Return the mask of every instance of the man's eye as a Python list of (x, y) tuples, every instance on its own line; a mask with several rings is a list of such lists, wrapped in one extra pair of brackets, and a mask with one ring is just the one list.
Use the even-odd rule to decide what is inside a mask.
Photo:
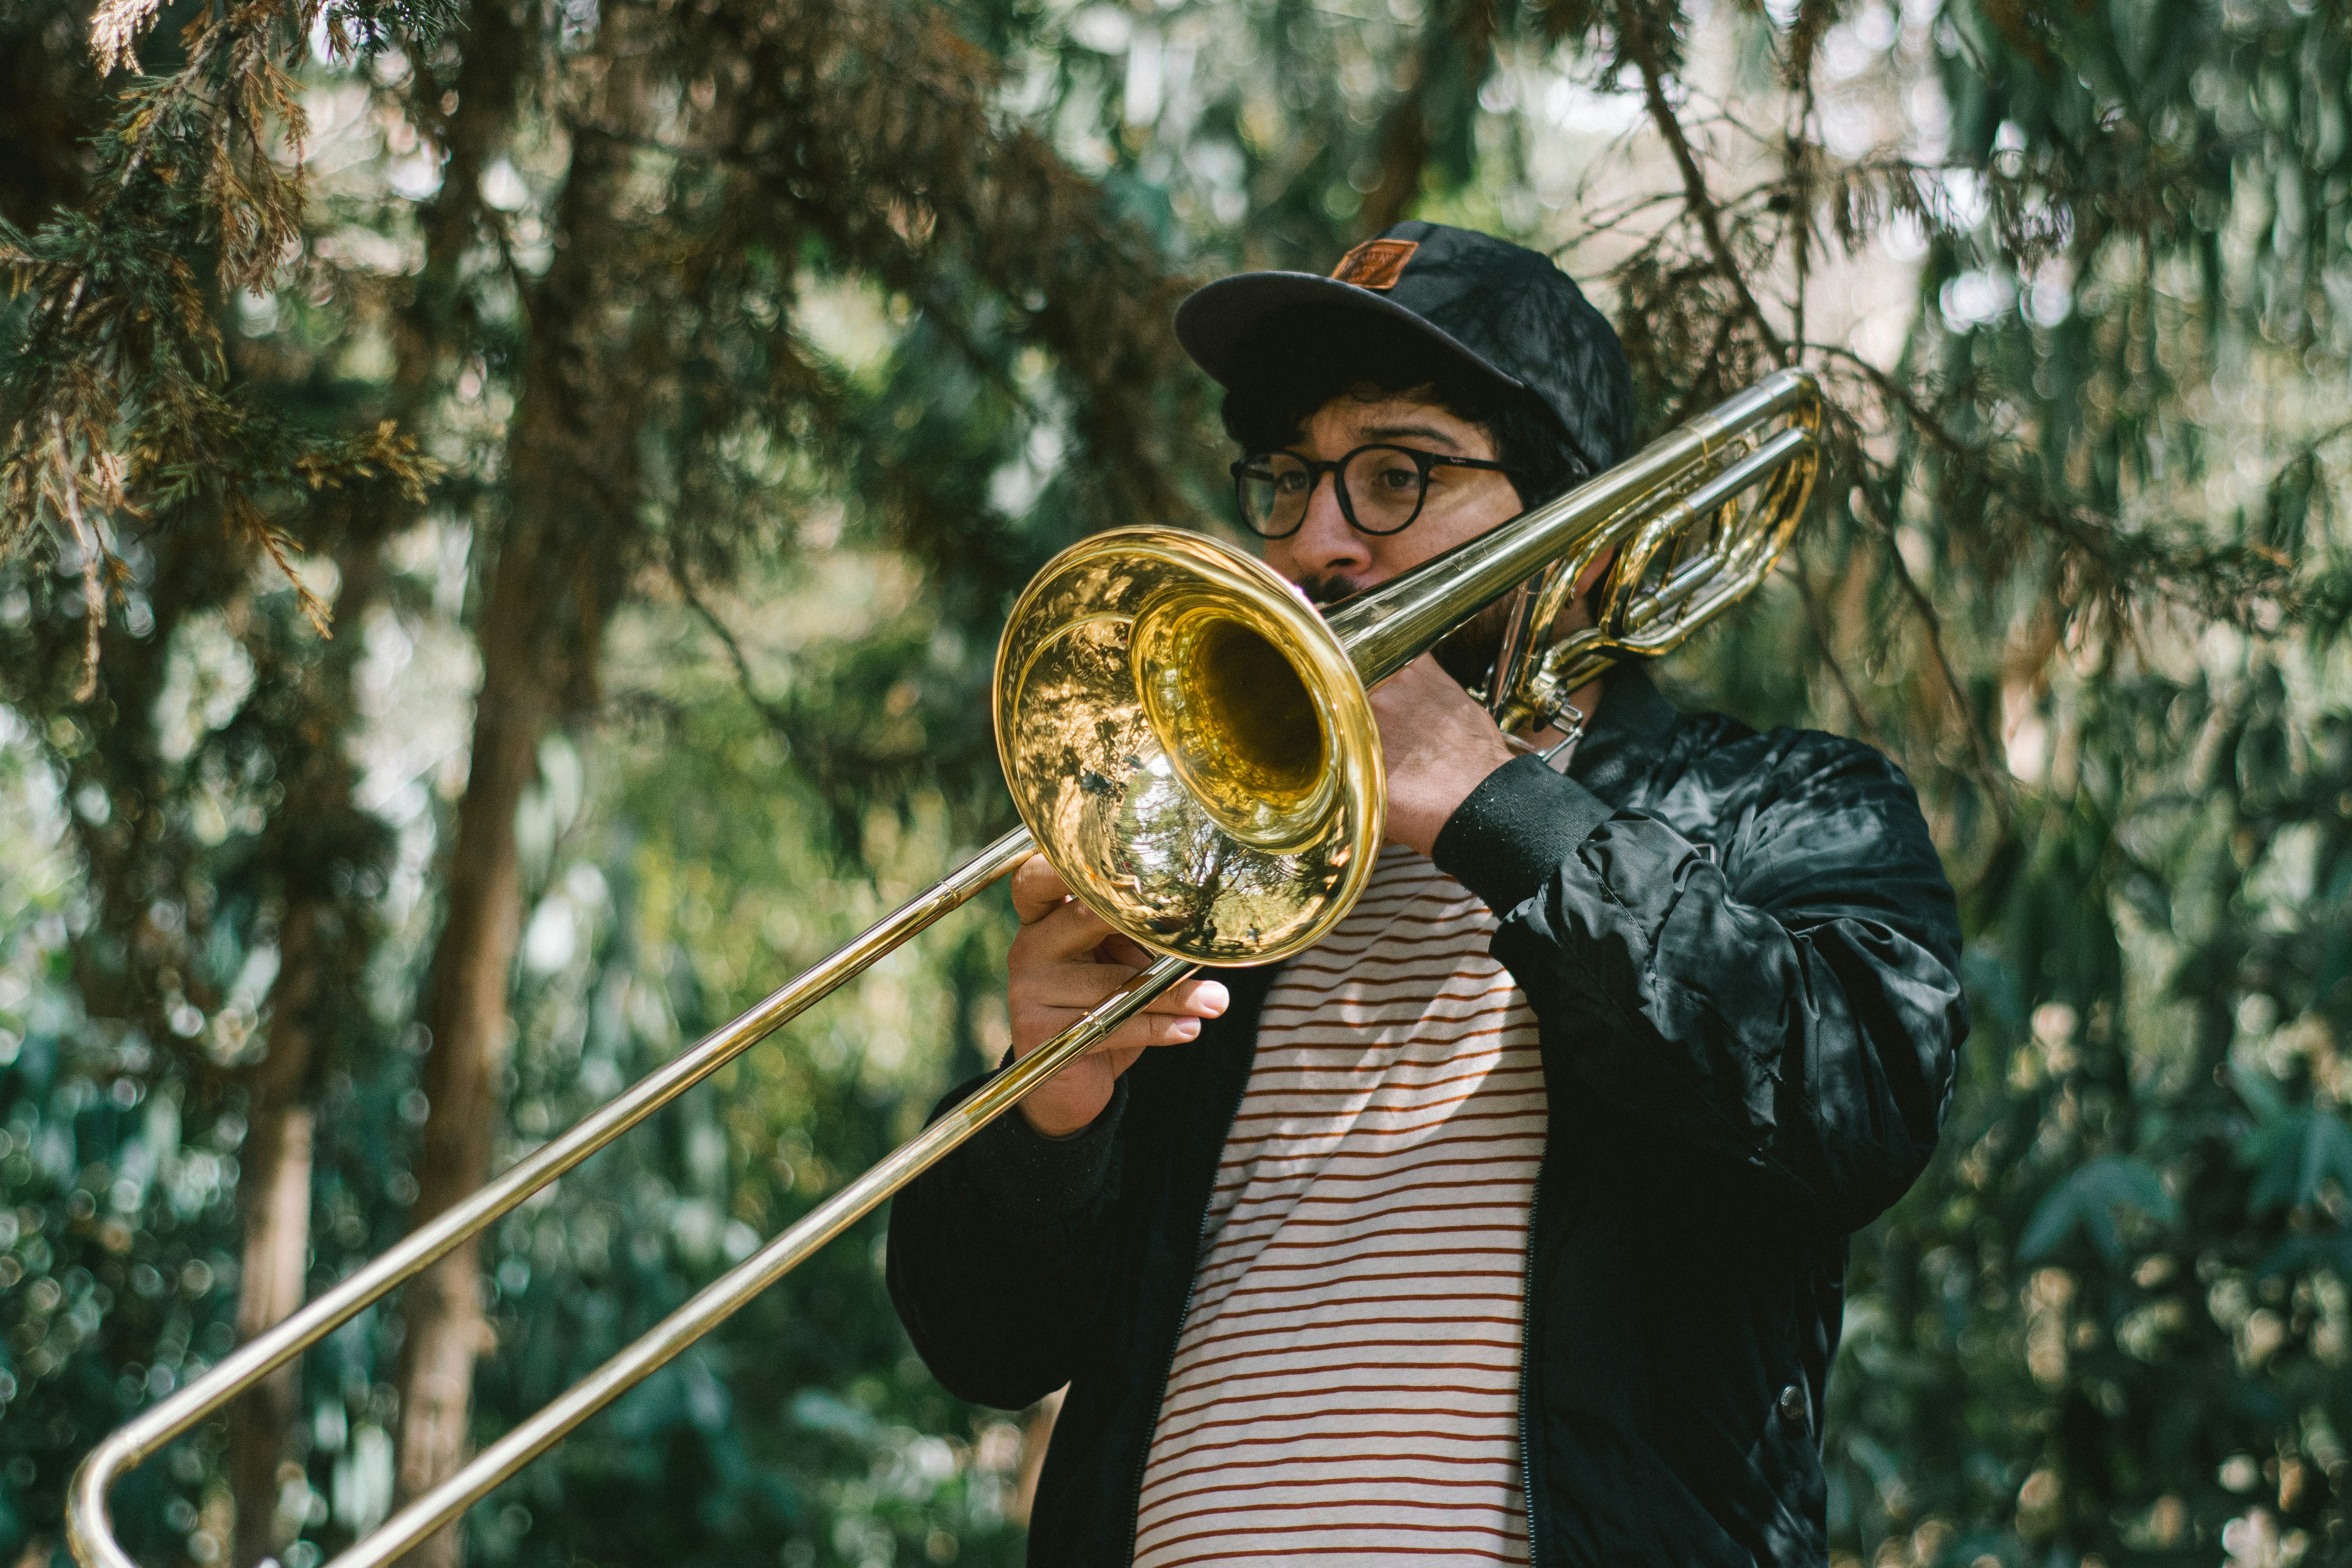
[(1274, 481), (1277, 493), (1286, 496), (1293, 496), (1303, 492), (1308, 486), (1308, 477), (1303, 470), (1286, 469), (1275, 473)]
[(1401, 463), (1382, 464), (1376, 471), (1373, 481), (1375, 486), (1384, 491), (1393, 493), (1408, 493), (1419, 487), (1419, 470), (1412, 464)]

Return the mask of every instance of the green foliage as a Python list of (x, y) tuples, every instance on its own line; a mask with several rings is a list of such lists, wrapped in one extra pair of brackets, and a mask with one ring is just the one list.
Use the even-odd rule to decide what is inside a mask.
[[(56, 780), (13, 715), (0, 734), (0, 766), (10, 784), (0, 879), (0, 1393), (8, 1402), (0, 1431), (0, 1518), (17, 1544), (52, 1533), (70, 1463), (111, 1424), (216, 1359), (233, 1344), (236, 1158), (242, 1120), (205, 1102), (168, 1048), (117, 1018), (89, 1016), (82, 995), (102, 988), (71, 950), (94, 913), (78, 881)], [(173, 1552), (203, 1503), (204, 1456), (194, 1447), (170, 1456), (140, 1479), (136, 1551), (149, 1555)], [(105, 815), (105, 795), (85, 794), (73, 808), (85, 819)]]
[[(2332, 1061), (2339, 990), (2317, 991), (2315, 957), (2340, 941), (2343, 889), (2301, 879), (2339, 857), (2341, 764), (2290, 742), (2284, 774), (2270, 778), (2259, 835), (2226, 782), (2122, 801), (2126, 851), (2112, 832), (2074, 831), (2085, 848), (2104, 847), (2105, 895), (2086, 899), (2084, 860), (2051, 855), (2010, 878), (2009, 908), (2039, 911), (1989, 923), (1973, 945), (1979, 1025), (1938, 1168), (1857, 1249), (1845, 1372), (1832, 1386), (1838, 1506), (1861, 1539), (1907, 1535), (1958, 1555), (2064, 1547), (2116, 1561), (2204, 1560), (2222, 1542), (2247, 1561), (2269, 1549), (2330, 1561), (2346, 1387), (2341, 1156), (2348, 1146)], [(2126, 691), (2122, 699), (2222, 735), (2265, 707), (2269, 683), (2256, 678), (2209, 702), (2195, 691)], [(2185, 737), (2150, 764), (2193, 752)]]
[(2126, 1157), (2108, 1156), (2089, 1161), (2053, 1187), (2034, 1210), (2016, 1245), (2020, 1262), (2032, 1262), (2050, 1255), (2079, 1232), (2111, 1267), (2124, 1262), (2125, 1247), (2118, 1223), (2118, 1211), (2130, 1211), (2148, 1221), (2167, 1225), (2179, 1219), (2179, 1205), (2168, 1195), (2158, 1173), (2144, 1162)]

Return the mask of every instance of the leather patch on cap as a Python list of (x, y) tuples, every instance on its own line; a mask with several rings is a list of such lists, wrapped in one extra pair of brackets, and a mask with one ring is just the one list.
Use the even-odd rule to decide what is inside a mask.
[(1386, 290), (1394, 288), (1406, 266), (1418, 248), (1418, 241), (1378, 239), (1362, 243), (1347, 253), (1331, 275), (1334, 279), (1373, 290)]

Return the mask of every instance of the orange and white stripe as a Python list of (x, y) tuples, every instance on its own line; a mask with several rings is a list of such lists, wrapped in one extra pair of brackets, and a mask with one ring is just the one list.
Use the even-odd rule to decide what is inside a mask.
[(1486, 951), (1496, 920), (1478, 900), (1416, 852), (1391, 846), (1359, 904), (1324, 942), (1286, 966), (1264, 1005), (1252, 1073), (1223, 1153), (1194, 1291), (1147, 1460), (1138, 1524), (1136, 1568), (1241, 1562), (1527, 1563), (1517, 1421), (1525, 1244), (1548, 1117), (1534, 1018), (1524, 996)]

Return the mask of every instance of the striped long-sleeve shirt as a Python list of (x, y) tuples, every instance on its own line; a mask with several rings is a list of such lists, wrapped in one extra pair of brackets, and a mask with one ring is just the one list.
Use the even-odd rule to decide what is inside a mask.
[(1547, 1120), (1535, 1019), (1524, 996), (1486, 950), (1496, 921), (1481, 901), (1415, 852), (1390, 847), (1362, 900), (1324, 942), (1286, 966), (1265, 1004), (1248, 1086), (1223, 1149), (1196, 1282), (1146, 1465), (1134, 1562), (1140, 1568), (1236, 1561), (1524, 1563), (1528, 1559), (1517, 1425), (1525, 1240)]

